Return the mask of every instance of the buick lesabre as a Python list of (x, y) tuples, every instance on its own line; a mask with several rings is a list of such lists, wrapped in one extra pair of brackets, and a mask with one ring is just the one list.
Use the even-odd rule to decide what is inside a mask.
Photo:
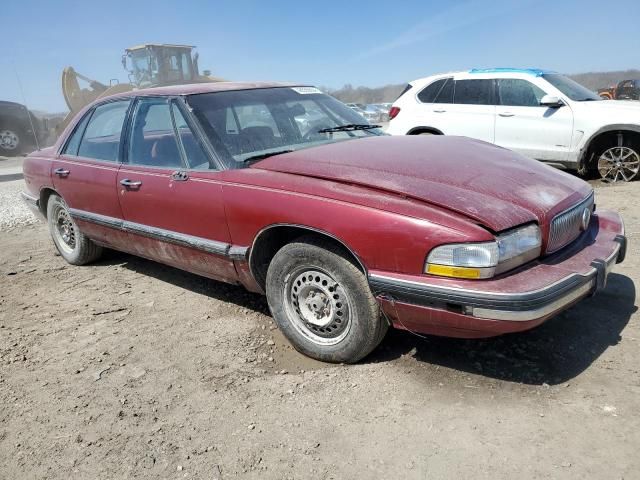
[(579, 179), (502, 148), (476, 140), (444, 136), (389, 137), (340, 102), (310, 86), (271, 83), (216, 83), (147, 89), (98, 100), (78, 115), (53, 147), (32, 153), (24, 162), (25, 201), (47, 221), (54, 244), (66, 262), (79, 266), (97, 260), (106, 246), (265, 294), (273, 316), (282, 332), (300, 352), (327, 362), (356, 362), (379, 345), (389, 326), (424, 333), (468, 338), (493, 336), (532, 328), (602, 288), (613, 265), (624, 260), (626, 245), (622, 220), (615, 212), (596, 209), (592, 187)]

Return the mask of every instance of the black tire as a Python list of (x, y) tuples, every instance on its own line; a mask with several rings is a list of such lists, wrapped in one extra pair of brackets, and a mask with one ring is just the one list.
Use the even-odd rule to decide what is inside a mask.
[(84, 265), (98, 259), (101, 255), (103, 251), (102, 247), (98, 246), (81, 232), (72, 218), (65, 202), (60, 196), (53, 194), (48, 198), (47, 209), (47, 221), (54, 245), (62, 257), (69, 263), (73, 265)]
[[(368, 355), (382, 340), (388, 328), (388, 324), (381, 314), (378, 303), (372, 294), (364, 274), (339, 247), (313, 236), (306, 236), (286, 245), (277, 252), (269, 265), (266, 281), (267, 300), (272, 314), (280, 329), (298, 351), (317, 360), (335, 363), (354, 363)], [(315, 322), (327, 322), (323, 327), (309, 322), (310, 315)], [(320, 306), (316, 311), (311, 310), (317, 306), (316, 300)]]
[(0, 125), (0, 155), (9, 157), (21, 155), (27, 149), (26, 140), (26, 135), (22, 128), (10, 125)]

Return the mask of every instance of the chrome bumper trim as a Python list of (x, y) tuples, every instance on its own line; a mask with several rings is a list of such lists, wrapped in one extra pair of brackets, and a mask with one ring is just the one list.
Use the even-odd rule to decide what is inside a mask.
[(594, 260), (591, 264), (592, 268), (584, 275), (575, 273), (542, 288), (525, 292), (509, 293), (468, 290), (432, 285), (426, 283), (406, 280), (375, 274), (369, 274), (369, 282), (374, 293), (380, 297), (418, 306), (452, 311), (472, 316), (479, 319), (515, 321), (528, 321), (542, 318), (566, 308), (576, 301), (591, 294), (595, 293), (606, 285), (606, 279), (614, 264), (623, 261), (626, 248), (626, 238), (622, 235), (618, 235), (615, 240), (617, 244), (612, 254), (604, 260)]

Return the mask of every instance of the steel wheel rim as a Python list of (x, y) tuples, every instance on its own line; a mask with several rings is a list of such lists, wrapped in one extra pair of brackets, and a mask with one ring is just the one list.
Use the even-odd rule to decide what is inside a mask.
[(68, 254), (72, 253), (76, 247), (76, 227), (67, 210), (58, 204), (55, 209), (52, 217), (54, 224), (54, 234), (57, 240), (57, 244)]
[(15, 150), (18, 146), (20, 144), (18, 135), (14, 132), (10, 130), (2, 130), (0, 133), (0, 146), (6, 150)]
[(602, 153), (598, 160), (598, 170), (602, 179), (613, 183), (620, 180), (625, 181), (631, 181), (637, 175), (640, 170), (640, 157), (636, 151), (628, 147), (622, 146), (616, 146), (608, 149)]
[(292, 324), (297, 331), (315, 344), (326, 346), (338, 344), (348, 335), (351, 325), (352, 301), (342, 286), (326, 271), (315, 267), (305, 266), (297, 269), (286, 277), (284, 288), (284, 299), (286, 312)]

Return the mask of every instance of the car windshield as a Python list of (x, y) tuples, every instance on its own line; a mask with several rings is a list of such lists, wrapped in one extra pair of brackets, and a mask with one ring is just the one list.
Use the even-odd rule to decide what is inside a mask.
[(278, 87), (274, 88), (229, 91), (192, 95), (186, 99), (218, 154), (224, 157), (229, 165), (240, 167), (249, 163), (269, 156), (335, 142), (370, 136), (384, 135), (381, 129), (373, 127), (360, 115), (337, 100), (312, 87)]
[(597, 101), (602, 100), (599, 95), (571, 79), (563, 75), (557, 74), (545, 74), (541, 76), (573, 101)]

